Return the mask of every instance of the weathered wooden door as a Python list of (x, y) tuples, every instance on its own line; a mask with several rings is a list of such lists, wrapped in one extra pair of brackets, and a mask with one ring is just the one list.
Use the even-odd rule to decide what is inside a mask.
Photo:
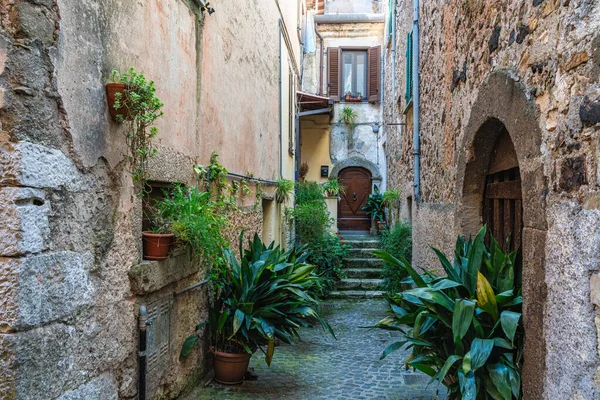
[[(504, 131), (497, 140), (491, 156), (485, 188), (483, 210), (483, 221), (487, 224), (489, 233), (495, 237), (504, 251), (511, 251), (521, 247), (522, 239), (523, 216), (520, 173), (516, 153), (508, 132)], [(487, 243), (491, 240), (488, 234)]]
[(357, 167), (350, 167), (342, 170), (339, 174), (339, 178), (346, 190), (338, 205), (338, 229), (343, 230), (369, 230), (371, 226), (371, 222), (370, 218), (362, 208), (366, 203), (371, 192), (371, 175), (369, 171), (363, 168)]

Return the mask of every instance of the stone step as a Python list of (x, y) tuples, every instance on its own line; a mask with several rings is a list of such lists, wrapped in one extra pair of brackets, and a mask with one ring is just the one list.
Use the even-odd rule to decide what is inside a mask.
[(347, 258), (343, 260), (343, 266), (346, 268), (368, 268), (379, 267), (383, 265), (383, 260), (376, 258)]
[(344, 274), (351, 279), (375, 279), (381, 277), (381, 270), (378, 268), (354, 268), (350, 269), (343, 269)]
[(353, 235), (340, 233), (339, 236), (346, 240), (357, 241), (366, 241), (379, 240), (379, 236), (363, 235)]
[(340, 280), (336, 284), (336, 289), (341, 290), (367, 290), (365, 291), (374, 290), (379, 290), (383, 282), (383, 279), (364, 279), (348, 278)]
[(383, 297), (384, 292), (380, 291), (375, 291), (353, 290), (349, 290), (345, 291), (332, 291), (329, 296), (330, 298), (339, 299), (358, 299), (379, 298)]
[(343, 241), (345, 244), (349, 244), (352, 248), (378, 248), (380, 244), (379, 240), (349, 240), (345, 238), (344, 237)]
[(375, 258), (374, 254), (373, 256), (373, 251), (375, 251), (380, 250), (377, 248), (353, 248), (348, 250), (348, 258)]

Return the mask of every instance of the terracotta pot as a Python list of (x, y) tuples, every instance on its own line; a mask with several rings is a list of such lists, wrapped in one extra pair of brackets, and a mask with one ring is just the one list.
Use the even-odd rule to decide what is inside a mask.
[(119, 109), (115, 109), (114, 106), (116, 99), (115, 95), (118, 93), (124, 93), (126, 86), (124, 83), (108, 83), (106, 85), (107, 103), (108, 101), (109, 112), (112, 118), (116, 120), (119, 114), (123, 115), (124, 120), (128, 117), (128, 110), (124, 107), (120, 107)]
[(168, 258), (169, 250), (173, 241), (174, 235), (172, 234), (155, 234), (148, 232), (142, 232), (143, 242), (143, 258), (147, 260), (164, 260)]
[(235, 354), (222, 352), (212, 349), (213, 357), (213, 365), (215, 373), (215, 380), (220, 383), (230, 385), (242, 383), (250, 361), (251, 354), (245, 353), (237, 353)]
[(378, 220), (377, 223), (378, 230), (384, 230), (386, 226), (386, 223), (384, 222), (382, 222)]

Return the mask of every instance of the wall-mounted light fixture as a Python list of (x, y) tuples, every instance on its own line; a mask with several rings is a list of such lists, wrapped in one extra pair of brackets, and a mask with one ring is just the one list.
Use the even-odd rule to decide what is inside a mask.
[(210, 8), (210, 3), (209, 3), (204, 0), (197, 0), (202, 11), (207, 11), (209, 15), (210, 15), (215, 12), (215, 9), (211, 7)]

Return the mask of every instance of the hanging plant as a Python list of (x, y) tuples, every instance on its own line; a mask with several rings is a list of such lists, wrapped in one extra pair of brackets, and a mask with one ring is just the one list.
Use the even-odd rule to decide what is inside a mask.
[(279, 179), (277, 182), (275, 192), (275, 199), (277, 203), (282, 204), (289, 200), (292, 192), (293, 192), (295, 186), (295, 182), (291, 180), (283, 179)]
[(154, 81), (148, 81), (144, 75), (136, 72), (133, 67), (128, 72), (121, 74), (117, 71), (113, 71), (112, 76), (114, 81), (124, 85), (123, 91), (115, 91), (113, 109), (117, 121), (126, 124), (125, 136), (130, 169), (137, 194), (142, 195), (144, 191), (147, 174), (148, 161), (150, 157), (156, 154), (157, 150), (152, 143), (153, 138), (157, 135), (158, 130), (154, 125), (155, 121), (163, 115), (162, 108), (164, 104), (155, 95)]

